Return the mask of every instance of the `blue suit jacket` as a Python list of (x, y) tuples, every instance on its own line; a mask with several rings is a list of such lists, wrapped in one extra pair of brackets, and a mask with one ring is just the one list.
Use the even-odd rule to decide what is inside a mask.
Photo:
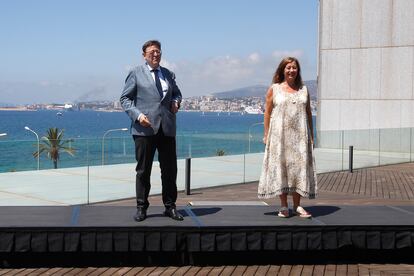
[[(162, 130), (166, 136), (176, 136), (176, 115), (171, 112), (171, 105), (173, 101), (180, 103), (182, 98), (181, 92), (176, 84), (174, 73), (163, 67), (159, 67), (168, 85), (168, 91), (161, 100), (153, 78), (147, 65), (143, 64), (132, 69), (128, 75), (120, 99), (121, 105), (132, 121), (131, 126), (131, 131), (132, 135), (145, 136), (155, 135), (158, 131), (162, 122)], [(147, 116), (151, 123), (151, 127), (144, 127), (140, 125), (136, 118), (142, 113)]]

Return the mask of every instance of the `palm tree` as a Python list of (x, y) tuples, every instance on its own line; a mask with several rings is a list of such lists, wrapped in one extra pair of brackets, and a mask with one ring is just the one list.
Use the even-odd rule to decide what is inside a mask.
[(36, 159), (41, 153), (46, 152), (48, 157), (53, 161), (54, 167), (56, 170), (60, 154), (60, 151), (64, 151), (74, 157), (75, 149), (65, 146), (74, 140), (63, 140), (63, 136), (64, 130), (59, 131), (59, 128), (49, 128), (47, 131), (47, 135), (42, 137), (41, 139), (43, 143), (39, 147), (39, 151), (34, 152), (33, 155)]

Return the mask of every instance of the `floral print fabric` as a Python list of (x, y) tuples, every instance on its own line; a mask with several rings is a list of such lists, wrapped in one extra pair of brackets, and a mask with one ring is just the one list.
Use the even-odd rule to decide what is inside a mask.
[(294, 93), (284, 92), (279, 84), (273, 84), (273, 108), (270, 121), (261, 175), (258, 188), (258, 198), (265, 198), (275, 197), (284, 193), (290, 194), (296, 192), (304, 197), (315, 198), (317, 191), (316, 175), (315, 170), (313, 154), (313, 146), (309, 137), (310, 133), (308, 126), (306, 107), (308, 100), (308, 92), (306, 86)]

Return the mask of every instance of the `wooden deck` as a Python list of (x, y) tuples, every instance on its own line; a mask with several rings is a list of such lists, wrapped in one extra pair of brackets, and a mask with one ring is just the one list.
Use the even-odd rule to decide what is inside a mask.
[[(245, 265), (229, 266), (204, 267), (196, 266), (168, 267), (108, 267), (68, 268), (33, 268), (11, 269), (0, 269), (0, 275), (414, 275), (414, 264), (360, 264), (348, 263), (344, 260), (340, 263), (335, 264), (311, 265), (301, 265), (299, 259), (295, 265), (243, 266)], [(401, 164), (355, 170), (352, 174), (346, 171), (321, 174), (318, 175), (319, 197), (315, 200), (303, 200), (303, 205), (370, 205), (414, 205), (414, 163)], [(177, 205), (185, 205), (191, 201), (257, 201), (257, 182), (253, 183), (232, 185), (213, 188), (195, 190), (189, 195), (180, 192)], [(101, 203), (107, 205), (122, 205), (135, 206), (135, 199), (113, 202)], [(161, 196), (152, 196), (149, 201), (153, 205), (161, 205)], [(269, 199), (265, 201), (271, 205), (278, 205), (278, 199)]]
[(289, 276), (300, 275), (304, 276), (309, 275), (325, 276), (358, 275), (372, 275), (391, 276), (402, 275), (406, 276), (410, 275), (414, 275), (414, 265), (400, 264), (396, 265), (378, 264), (329, 264), (327, 265), (287, 265), (247, 266), (240, 265), (236, 266), (201, 267), (195, 266), (171, 267), (124, 267), (118, 268), (102, 267), (98, 268), (94, 267), (82, 268), (33, 268), (11, 269), (0, 269), (0, 275), (17, 275), (21, 276), (26, 275), (90, 275), (88, 276), (101, 275), (107, 276), (114, 275), (123, 275), (127, 276), (131, 275), (150, 275), (154, 276), (158, 275), (162, 276), (175, 275), (179, 276), (184, 275), (227, 276), (231, 275), (236, 276), (245, 275), (243, 276), (264, 275), (278, 275)]

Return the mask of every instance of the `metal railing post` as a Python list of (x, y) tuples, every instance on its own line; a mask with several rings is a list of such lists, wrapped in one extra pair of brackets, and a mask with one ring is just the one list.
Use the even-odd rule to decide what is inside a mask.
[(353, 146), (349, 146), (349, 172), (352, 173), (353, 173)]
[(191, 158), (186, 158), (185, 163), (185, 187), (186, 195), (190, 195), (191, 193), (191, 162)]

